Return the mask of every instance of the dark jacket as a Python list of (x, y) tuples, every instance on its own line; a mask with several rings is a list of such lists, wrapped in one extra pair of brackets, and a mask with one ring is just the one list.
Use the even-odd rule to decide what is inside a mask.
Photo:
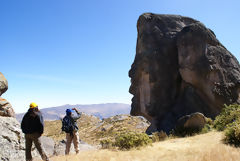
[(34, 109), (29, 109), (27, 113), (24, 116), (21, 123), (21, 128), (23, 133), (28, 134), (37, 133), (42, 134), (44, 129), (44, 124), (42, 115), (40, 111), (34, 111)]
[(80, 113), (77, 111), (76, 110), (77, 116), (71, 115), (67, 115), (64, 117), (69, 117), (72, 122), (74, 125), (74, 130), (77, 131), (78, 130), (77, 121), (81, 116), (81, 113)]

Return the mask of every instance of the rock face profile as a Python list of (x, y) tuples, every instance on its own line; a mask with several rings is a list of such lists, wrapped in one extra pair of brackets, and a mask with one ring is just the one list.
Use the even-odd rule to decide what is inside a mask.
[[(0, 99), (0, 116), (13, 117), (15, 117), (15, 113), (11, 105), (7, 100), (2, 98), (1, 96)], [(5, 92), (7, 91), (8, 87), (8, 82), (2, 73), (0, 71), (0, 96)]]
[(138, 35), (135, 59), (129, 72), (129, 76), (131, 79), (131, 85), (129, 91), (133, 95), (131, 109), (131, 115), (137, 115), (144, 116), (151, 124), (147, 131), (149, 133), (162, 130), (168, 132), (175, 127), (178, 119), (184, 116), (197, 112), (203, 113), (206, 117), (214, 118), (220, 111), (224, 104), (240, 103), (239, 95), (240, 89), (240, 67), (237, 60), (217, 39), (213, 31), (207, 28), (200, 22), (191, 18), (177, 15), (160, 15), (149, 13), (145, 13), (139, 17), (137, 24)]

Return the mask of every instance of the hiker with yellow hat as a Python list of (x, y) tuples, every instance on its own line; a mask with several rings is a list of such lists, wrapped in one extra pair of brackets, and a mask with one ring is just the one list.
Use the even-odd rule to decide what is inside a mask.
[(46, 161), (50, 161), (49, 160), (43, 148), (41, 143), (40, 138), (43, 133), (44, 129), (44, 126), (43, 117), (39, 109), (37, 104), (33, 102), (29, 106), (28, 112), (25, 114), (22, 120), (21, 125), (22, 132), (25, 133), (25, 138), (26, 152), (25, 150), (26, 161), (32, 161), (32, 157), (31, 152), (32, 143), (34, 142), (35, 146), (39, 152), (41, 156), (42, 160)]

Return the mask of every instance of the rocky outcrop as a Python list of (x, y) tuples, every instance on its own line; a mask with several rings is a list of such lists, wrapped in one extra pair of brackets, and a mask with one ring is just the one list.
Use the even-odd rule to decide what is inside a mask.
[(19, 123), (15, 118), (9, 117), (4, 117), (0, 116), (0, 145), (1, 149), (0, 154), (0, 160), (5, 161), (24, 161), (25, 159), (25, 141), (22, 133), (20, 127)]
[[(17, 118), (9, 117), (4, 117), (0, 116), (0, 125), (1, 123), (0, 130), (0, 148), (1, 146), (0, 155), (0, 160), (3, 161), (25, 161), (25, 140), (24, 135), (21, 130), (20, 127), (20, 123), (15, 119)], [(65, 147), (65, 143), (61, 146), (60, 146), (54, 142), (54, 140), (48, 137), (44, 136), (40, 137), (43, 146), (48, 156), (51, 156), (59, 154), (64, 154)], [(33, 143), (32, 150), (32, 156), (37, 159), (40, 159), (40, 156), (36, 149), (35, 145)], [(80, 147), (84, 147), (87, 149), (87, 145), (82, 145), (81, 143)], [(89, 144), (89, 149), (91, 148)], [(85, 148), (80, 148), (82, 150)]]
[[(11, 105), (7, 100), (0, 97), (0, 116), (13, 117), (15, 117), (15, 113)], [(2, 73), (0, 71), (0, 96), (5, 92), (7, 91), (8, 87), (8, 82)]]
[(149, 132), (162, 130), (168, 132), (175, 127), (177, 120), (183, 116), (197, 112), (201, 112), (207, 117), (214, 118), (220, 111), (224, 104), (240, 103), (239, 95), (240, 75), (240, 67), (237, 60), (216, 38), (215, 34), (198, 21), (191, 18), (175, 15), (158, 15), (149, 13), (145, 13), (139, 17), (137, 24), (138, 35), (135, 59), (129, 72), (131, 79), (131, 86), (129, 91), (133, 96), (131, 108), (131, 115), (141, 115), (148, 119), (152, 124), (147, 131)]
[[(24, 139), (23, 134), (21, 131), (19, 122), (14, 118), (15, 114), (13, 109), (11, 105), (7, 100), (0, 97), (0, 148), (1, 146), (0, 155), (0, 160), (5, 161), (16, 161), (16, 160), (20, 161), (24, 161), (25, 159), (25, 150), (24, 152), (25, 147), (25, 143)], [(8, 83), (6, 79), (3, 75), (4, 74), (0, 73), (0, 96), (5, 92), (7, 91), (8, 87)]]
[[(0, 160), (3, 161), (25, 161), (25, 140), (24, 135), (21, 130), (20, 127), (20, 123), (15, 119), (17, 118), (9, 117), (4, 117), (0, 116), (0, 148), (1, 146), (0, 155)], [(37, 151), (34, 145), (33, 144), (32, 151), (32, 156), (36, 158), (40, 159), (39, 153)], [(49, 142), (44, 141), (45, 140), (47, 139), (43, 138), (43, 146), (49, 150), (49, 146)]]

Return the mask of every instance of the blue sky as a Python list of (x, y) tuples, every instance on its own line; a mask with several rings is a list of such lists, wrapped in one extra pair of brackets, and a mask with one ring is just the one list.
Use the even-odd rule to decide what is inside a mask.
[(131, 82), (128, 76), (128, 72), (134, 59), (135, 53), (137, 35), (136, 24), (139, 15), (145, 12), (150, 12), (162, 14), (177, 14), (190, 17), (199, 20), (214, 31), (217, 37), (226, 48), (240, 60), (240, 49), (238, 42), (240, 35), (240, 23), (239, 19), (240, 11), (240, 2), (236, 0), (223, 1), (219, 0), (149, 0), (87, 0), (89, 1), (72, 0), (0, 0), (0, 53), (1, 57), (0, 70), (8, 80), (9, 84), (9, 90), (1, 96), (6, 98), (12, 105), (17, 113), (26, 111), (30, 102), (34, 102), (38, 103), (40, 108), (48, 107), (66, 104), (88, 104), (113, 102), (126, 103), (130, 104), (132, 96), (127, 92)]

